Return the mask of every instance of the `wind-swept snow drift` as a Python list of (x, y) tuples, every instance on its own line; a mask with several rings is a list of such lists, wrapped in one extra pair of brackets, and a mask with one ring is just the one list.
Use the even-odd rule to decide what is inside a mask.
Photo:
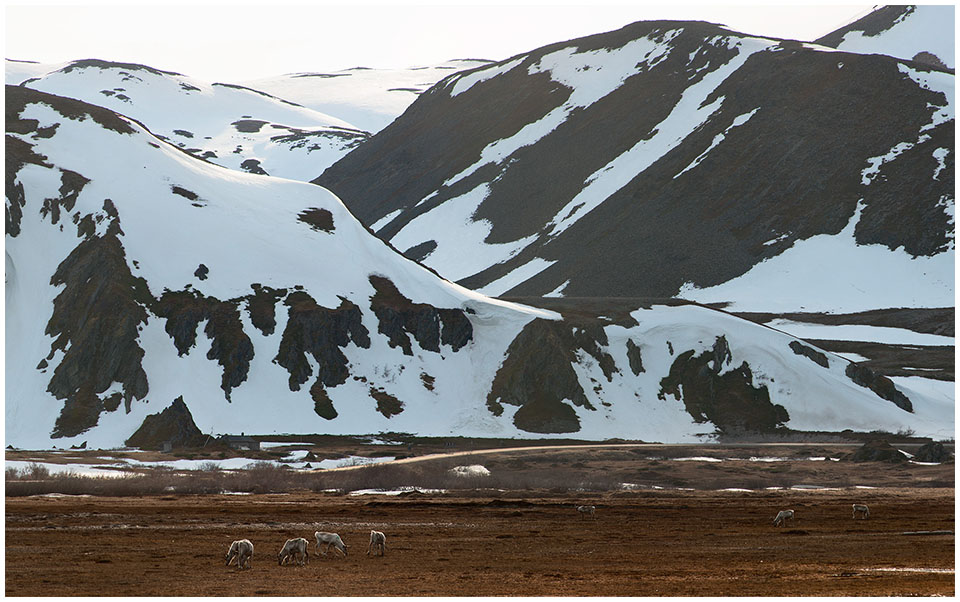
[(13, 85), (6, 89), (6, 443), (20, 447), (80, 444), (98, 447), (121, 446), (146, 420), (176, 403), (203, 433), (369, 433), (383, 431), (511, 437), (572, 433), (585, 438), (621, 437), (684, 442), (715, 433), (776, 432), (786, 429), (908, 429), (940, 437), (953, 435), (953, 405), (900, 385), (776, 331), (704, 307), (629, 303), (570, 311), (560, 303), (556, 311), (507, 303), (471, 292), (404, 258), (367, 231), (331, 192), (314, 185), (230, 171), (200, 160), (155, 137), (138, 123), (98, 106)]

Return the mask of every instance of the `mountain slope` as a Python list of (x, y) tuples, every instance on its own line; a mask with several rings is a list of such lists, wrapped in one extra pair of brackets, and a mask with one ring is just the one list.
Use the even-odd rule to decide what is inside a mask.
[(419, 95), (440, 80), (454, 72), (466, 70), (491, 63), (491, 61), (475, 59), (450, 60), (441, 64), (403, 69), (375, 69), (360, 67), (329, 73), (305, 72), (241, 82), (246, 86), (289, 100), (318, 111), (345, 119), (359, 128), (372, 133), (378, 132), (400, 115)]
[(880, 7), (862, 18), (819, 39), (815, 43), (849, 52), (882, 54), (902, 59), (912, 60), (939, 68), (955, 69), (955, 7), (951, 5), (897, 5)]
[[(142, 65), (88, 59), (50, 66), (50, 70), (18, 82), (23, 86), (100, 105), (144, 123), (159, 137), (198, 157), (218, 165), (248, 172), (302, 180), (310, 180), (367, 138), (368, 133), (343, 120), (249, 88), (228, 84), (210, 84), (176, 73), (163, 71)], [(38, 66), (7, 61), (8, 78), (26, 75), (27, 66), (38, 72)]]
[(151, 416), (174, 404), (205, 433), (363, 433), (397, 431), (428, 435), (533, 436), (564, 432), (595, 439), (618, 437), (684, 442), (719, 433), (781, 432), (785, 430), (907, 430), (943, 437), (954, 432), (951, 400), (882, 377), (776, 330), (696, 305), (641, 302), (538, 309), (485, 297), (448, 282), (403, 257), (368, 232), (330, 191), (304, 183), (240, 173), (205, 163), (156, 138), (138, 123), (101, 107), (12, 85), (6, 89), (6, 439), (16, 447), (120, 446)]
[[(843, 255), (793, 278), (786, 289), (724, 290), (708, 299), (759, 312), (771, 299), (779, 311), (822, 309), (860, 311), (882, 307), (945, 307), (953, 305), (954, 118), (952, 74), (884, 56), (849, 54), (795, 42), (746, 37), (707, 23), (640, 22), (616, 31), (548, 46), (494, 65), (450, 76), (422, 95), (399, 119), (325, 171), (315, 182), (332, 190), (383, 239), (451, 279), (485, 294), (523, 296), (700, 296), (766, 265), (780, 269), (809, 241)], [(914, 274), (908, 287), (890, 287), (886, 267)], [(854, 278), (858, 252), (869, 252), (872, 271)]]

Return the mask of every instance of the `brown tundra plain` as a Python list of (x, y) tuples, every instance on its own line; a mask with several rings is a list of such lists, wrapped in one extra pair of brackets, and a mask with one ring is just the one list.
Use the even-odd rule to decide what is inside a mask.
[[(636, 449), (479, 451), (458, 463), (485, 465), (495, 477), (510, 471), (511, 479), (483, 483), (483, 477), (471, 477), (468, 488), (449, 485), (442, 489), (417, 488), (360, 495), (349, 495), (359, 478), (389, 480), (389, 465), (319, 473), (316, 481), (291, 481), (275, 492), (183, 493), (184, 484), (167, 493), (123, 494), (46, 493), (23, 495), (8, 477), (6, 504), (6, 596), (856, 596), (955, 595), (953, 464), (930, 465), (809, 461), (810, 448), (710, 449), (713, 461), (703, 460), (703, 448)], [(448, 474), (455, 461), (441, 458), (407, 465), (399, 478), (428, 484), (427, 474)], [(305, 566), (278, 565), (277, 554), (287, 538), (308, 538), (311, 558)], [(246, 537), (256, 547), (249, 569), (224, 564), (229, 543)], [(313, 533), (318, 530), (338, 532), (348, 547), (346, 557), (332, 549), (327, 556), (317, 555)], [(386, 554), (367, 555), (370, 530), (386, 534)], [(795, 518), (778, 528), (773, 517), (782, 509), (794, 509)], [(853, 518), (854, 503), (869, 505), (870, 518)], [(584, 503), (597, 507), (593, 517), (576, 511)], [(618, 487), (601, 486), (600, 474), (620, 483)], [(851, 450), (823, 449), (812, 452), (839, 455)], [(782, 457), (778, 462), (755, 461), (763, 455)]]

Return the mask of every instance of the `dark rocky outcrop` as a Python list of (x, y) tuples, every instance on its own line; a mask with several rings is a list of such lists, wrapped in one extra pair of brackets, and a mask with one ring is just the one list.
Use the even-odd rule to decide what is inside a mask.
[(449, 345), (453, 351), (457, 351), (472, 340), (473, 333), (472, 324), (461, 309), (439, 309), (429, 304), (415, 303), (401, 294), (393, 282), (382, 276), (372, 275), (368, 278), (376, 292), (371, 299), (371, 308), (379, 320), (378, 332), (387, 336), (391, 347), (400, 347), (405, 355), (413, 355), (412, 346), (409, 335), (413, 336), (421, 348), (428, 351), (439, 352), (441, 344)]
[(876, 439), (867, 442), (849, 457), (850, 460), (856, 462), (880, 462), (899, 463), (906, 462), (908, 459), (904, 454), (890, 445), (886, 440)]
[(60, 218), (61, 210), (68, 212), (72, 210), (75, 204), (77, 198), (89, 180), (85, 177), (75, 172), (68, 170), (61, 170), (61, 185), (58, 191), (60, 196), (53, 198), (48, 198), (43, 200), (43, 205), (40, 210), (41, 215), (49, 218), (52, 224), (57, 224)]
[(211, 341), (211, 347), (207, 354), (208, 359), (217, 360), (223, 371), (221, 386), (229, 402), (231, 391), (246, 380), (254, 353), (253, 344), (243, 329), (237, 300), (221, 301), (213, 297), (206, 297), (196, 291), (186, 290), (175, 292), (166, 291), (154, 305), (154, 311), (158, 316), (166, 319), (165, 330), (172, 338), (180, 356), (187, 354), (196, 343), (197, 327), (202, 320), (207, 322), (204, 332)]
[(122, 134), (132, 134), (135, 130), (129, 121), (111, 110), (74, 99), (41, 92), (24, 87), (7, 85), (5, 89), (5, 110), (7, 118), (6, 125), (7, 131), (18, 131), (23, 129), (25, 123), (33, 122), (34, 128), (38, 125), (36, 120), (22, 120), (20, 125), (15, 124), (11, 128), (11, 115), (15, 120), (19, 120), (19, 115), (27, 103), (40, 102), (51, 107), (66, 118), (78, 121), (83, 121), (88, 118), (107, 129)]
[(898, 407), (909, 412), (913, 412), (912, 404), (909, 398), (897, 389), (893, 381), (887, 377), (877, 373), (867, 367), (857, 363), (850, 363), (844, 373), (855, 383), (872, 391), (882, 398), (893, 403)]
[(576, 413), (566, 402), (589, 409), (595, 409), (587, 399), (572, 365), (577, 361), (576, 354), (579, 349), (601, 356), (606, 371), (615, 369), (612, 358), (600, 352), (597, 340), (593, 336), (602, 335), (602, 345), (607, 343), (606, 336), (600, 327), (578, 329), (567, 323), (537, 318), (526, 325), (508, 347), (505, 360), (496, 374), (487, 398), (487, 406), (494, 415), (501, 415), (504, 409), (502, 404), (520, 406), (514, 417), (514, 424), (519, 428), (530, 432), (547, 433), (577, 432), (580, 426)]
[(209, 360), (216, 360), (223, 370), (221, 386), (225, 393), (225, 397), (229, 402), (232, 389), (240, 385), (246, 380), (251, 362), (254, 356), (254, 347), (248, 336), (243, 330), (239, 309), (236, 302), (227, 301), (215, 303), (211, 309), (204, 332), (211, 341), (211, 347), (206, 356)]
[(643, 365), (641, 352), (640, 348), (632, 339), (628, 339), (626, 344), (627, 350), (627, 355), (630, 368), (634, 375), (638, 375), (645, 371)]
[(825, 354), (803, 344), (798, 341), (791, 341), (789, 345), (790, 348), (795, 354), (806, 357), (824, 368), (829, 368), (829, 360)]
[(318, 380), (311, 386), (310, 391), (311, 397), (314, 402), (314, 410), (317, 415), (327, 420), (332, 420), (338, 416), (338, 413), (334, 407), (330, 397), (320, 380)]
[(167, 442), (174, 448), (189, 448), (202, 446), (207, 437), (197, 427), (181, 395), (173, 401), (171, 405), (159, 413), (148, 415), (144, 420), (141, 426), (126, 440), (125, 445), (147, 450), (162, 450)]
[(276, 325), (276, 318), (275, 311), (277, 302), (288, 294), (285, 289), (275, 289), (254, 282), (251, 287), (254, 291), (253, 295), (247, 297), (247, 307), (252, 324), (265, 336), (273, 335)]
[(404, 404), (394, 396), (387, 393), (381, 389), (370, 387), (370, 396), (377, 401), (376, 410), (387, 418), (389, 418), (402, 412), (404, 408)]
[(262, 168), (259, 160), (250, 158), (252, 159), (246, 159), (240, 163), (240, 168), (246, 172), (258, 175), (269, 175), (269, 173)]
[(288, 295), (284, 302), (288, 309), (288, 320), (282, 336), (278, 353), (274, 361), (288, 370), (290, 391), (297, 391), (313, 374), (306, 354), (311, 355), (320, 367), (316, 382), (328, 387), (336, 386), (346, 381), (349, 376), (348, 360), (341, 350), (351, 342), (363, 348), (370, 348), (369, 333), (362, 323), (362, 311), (353, 303), (342, 296), (339, 308), (331, 309), (320, 306), (310, 295), (302, 291), (294, 291)]
[[(104, 236), (86, 236), (58, 267), (51, 279), (51, 285), (64, 287), (54, 301), (54, 309), (46, 328), (46, 334), (55, 338), (48, 361), (58, 349), (64, 355), (55, 369), (47, 390), (58, 399), (65, 400), (53, 432), (54, 437), (75, 435), (97, 424), (100, 412), (116, 410), (122, 397), (128, 412), (132, 399), (143, 399), (148, 391), (147, 377), (140, 364), (145, 353), (138, 343), (140, 326), (148, 321), (145, 306), (152, 301), (146, 282), (133, 276), (126, 262), (118, 216), (112, 202), (105, 199), (102, 213), (96, 219), (109, 221)], [(100, 398), (114, 383), (120, 383), (123, 392)]]
[(33, 152), (33, 146), (13, 136), (5, 135), (5, 196), (6, 200), (5, 215), (5, 233), (12, 237), (18, 236), (20, 232), (23, 209), (26, 203), (24, 188), (22, 183), (16, 180), (17, 174), (23, 166), (29, 163), (46, 167), (53, 167), (46, 163), (46, 157)]
[(329, 233), (334, 231), (334, 225), (332, 213), (329, 210), (321, 208), (312, 208), (302, 211), (298, 216), (298, 220), (311, 226), (312, 229)]
[(950, 453), (941, 442), (933, 441), (922, 446), (915, 452), (913, 460), (920, 462), (935, 462), (940, 463), (953, 461), (954, 454)]
[(728, 434), (771, 432), (783, 428), (789, 417), (785, 407), (770, 402), (769, 391), (765, 385), (755, 386), (749, 365), (745, 361), (737, 368), (719, 374), (732, 361), (729, 347), (724, 337), (718, 337), (712, 350), (705, 351), (697, 357), (693, 349), (679, 354), (672, 365), (668, 376), (661, 380), (660, 399), (670, 394), (682, 400), (688, 413), (698, 422), (712, 422), (719, 433)]

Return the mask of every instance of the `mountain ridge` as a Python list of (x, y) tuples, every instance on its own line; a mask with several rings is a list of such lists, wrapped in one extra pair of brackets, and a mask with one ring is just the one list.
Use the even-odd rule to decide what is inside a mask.
[[(727, 282), (816, 234), (837, 235), (854, 220), (856, 244), (903, 248), (911, 257), (937, 255), (952, 249), (952, 76), (887, 57), (827, 52), (807, 44), (742, 36), (709, 24), (644, 22), (610, 33), (556, 44), (486, 67), (451, 76), (423, 95), (390, 126), (313, 181), (337, 192), (360, 219), (404, 252), (468, 287), (490, 294), (551, 295), (673, 296), (685, 285), (703, 288)], [(590, 74), (613, 70), (622, 80), (610, 93), (582, 107), (569, 97), (591, 93)], [(647, 54), (638, 67), (618, 71), (612, 61), (641, 44)], [(930, 174), (914, 208), (896, 201), (917, 186), (916, 171)], [(469, 243), (474, 251), (457, 260), (455, 246)], [(435, 225), (455, 226), (442, 240)], [(547, 77), (543, 57), (558, 61)], [(694, 104), (677, 113), (685, 93)], [(666, 128), (683, 139), (677, 145)], [(938, 89), (950, 85), (949, 97)]]

